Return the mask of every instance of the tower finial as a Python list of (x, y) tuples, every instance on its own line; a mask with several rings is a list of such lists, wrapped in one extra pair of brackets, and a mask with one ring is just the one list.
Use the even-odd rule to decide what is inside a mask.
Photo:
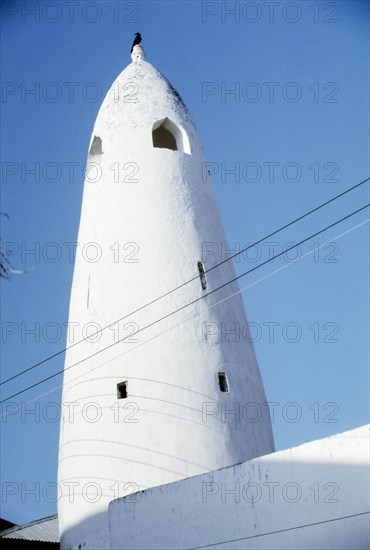
[(132, 60), (133, 62), (137, 62), (140, 60), (145, 60), (145, 53), (141, 46), (137, 46), (141, 43), (142, 39), (142, 38), (140, 33), (135, 33), (135, 37), (130, 51)]
[(139, 45), (135, 45), (133, 48), (131, 55), (131, 58), (133, 63), (137, 63), (140, 61), (145, 61), (146, 57), (146, 55), (144, 49)]

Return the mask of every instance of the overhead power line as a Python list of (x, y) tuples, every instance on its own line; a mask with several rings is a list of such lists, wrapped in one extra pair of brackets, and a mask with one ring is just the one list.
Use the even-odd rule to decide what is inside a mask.
[(285, 250), (273, 256), (260, 264), (224, 283), (218, 287), (182, 306), (141, 328), (127, 336), (114, 342), (102, 349), (97, 351), (90, 355), (35, 383), (0, 401), (0, 404), (5, 402), (25, 392), (30, 390), (74, 367), (126, 340), (168, 318), (213, 294), (216, 292), (262, 267), (272, 261), (287, 253), (291, 250), (303, 244), (309, 240), (323, 233), (331, 228), (348, 219), (369, 207), (370, 203), (353, 212), (309, 236)]
[[(92, 338), (98, 334), (131, 316), (136, 314), (146, 308), (192, 282), (199, 279), (199, 273), (192, 278), (140, 307), (94, 332), (88, 336), (79, 340), (25, 369), (1, 382), (0, 386), (5, 384), (55, 358), (72, 348)], [(305, 218), (343, 196), (366, 183), (370, 178), (367, 178), (339, 194), (335, 196), (281, 227), (248, 246), (243, 249), (211, 267), (206, 272), (208, 273), (264, 241)]]
[[(333, 239), (337, 240), (370, 222), (370, 218), (367, 219), (334, 237), (330, 240), (322, 243), (315, 249), (311, 248), (308, 252), (296, 258), (289, 263), (273, 271), (242, 288), (215, 302), (208, 306), (207, 309), (200, 310), (188, 317), (175, 324), (161, 332), (159, 332), (150, 338), (118, 355), (90, 369), (90, 373), (115, 360), (125, 355), (134, 351), (139, 348), (177, 328), (225, 302), (248, 289), (282, 271), (302, 260), (308, 256), (323, 248), (332, 242)], [(28, 404), (33, 402), (37, 399), (45, 396), (63, 387), (63, 383), (62, 385), (55, 386), (50, 390), (38, 395), (32, 399), (24, 402), (22, 402), (21, 408)], [(77, 380), (84, 375), (80, 375), (68, 381), (68, 385)], [(7, 416), (6, 411), (0, 417)]]
[(198, 546), (186, 549), (187, 550), (198, 550), (202, 549), (216, 546), (224, 544), (257, 538), (295, 530), (311, 527), (316, 525), (320, 525), (342, 520), (357, 517), (366, 515), (370, 514), (370, 510), (365, 512), (363, 512), (340, 517), (324, 520), (317, 522), (295, 526), (288, 528), (263, 533), (249, 536), (232, 539), (200, 546)]

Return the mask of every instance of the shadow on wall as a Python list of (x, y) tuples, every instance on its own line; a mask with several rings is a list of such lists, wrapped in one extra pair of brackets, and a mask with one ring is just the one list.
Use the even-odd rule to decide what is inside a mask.
[(97, 550), (110, 549), (109, 528), (108, 511), (104, 512), (93, 515), (75, 526), (61, 533), (60, 548), (62, 550)]
[(108, 513), (98, 513), (62, 534), (61, 550), (103, 549), (160, 550), (211, 547), (226, 549), (275, 549), (360, 550), (369, 548), (369, 519), (369, 470), (367, 464), (335, 464), (269, 460), (269, 456), (136, 493), (111, 502)]
[(289, 461), (289, 449), (286, 460), (278, 461), (272, 455), (177, 482), (146, 490), (136, 495), (136, 502), (123, 498), (113, 501), (110, 506), (111, 549), (127, 549), (156, 550), (196, 548), (249, 549), (311, 549), (360, 550), (369, 548), (369, 464)]

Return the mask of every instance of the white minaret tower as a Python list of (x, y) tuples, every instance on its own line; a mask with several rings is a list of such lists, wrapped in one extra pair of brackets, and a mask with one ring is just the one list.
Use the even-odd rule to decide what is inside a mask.
[[(275, 451), (264, 390), (253, 347), (246, 335), (247, 322), (242, 300), (235, 282), (208, 296), (209, 292), (236, 277), (231, 260), (210, 271), (222, 258), (220, 252), (225, 247), (226, 239), (209, 182), (203, 177), (205, 158), (196, 128), (182, 99), (163, 75), (147, 62), (142, 46), (134, 46), (132, 62), (120, 75), (102, 103), (91, 138), (70, 306), (68, 343), (72, 343), (108, 325), (113, 325), (67, 351), (64, 380), (59, 462), (59, 515), (62, 549), (109, 549), (108, 505), (111, 500), (131, 493), (244, 461)], [(206, 242), (219, 253), (204, 256)], [(170, 313), (194, 301), (199, 300), (174, 315)]]

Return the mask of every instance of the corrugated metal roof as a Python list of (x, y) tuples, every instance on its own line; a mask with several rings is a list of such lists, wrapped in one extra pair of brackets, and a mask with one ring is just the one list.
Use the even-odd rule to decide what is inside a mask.
[(43, 542), (59, 542), (59, 536), (58, 519), (57, 515), (56, 515), (41, 519), (19, 526), (15, 526), (0, 533), (0, 538), (14, 539), (31, 540)]

